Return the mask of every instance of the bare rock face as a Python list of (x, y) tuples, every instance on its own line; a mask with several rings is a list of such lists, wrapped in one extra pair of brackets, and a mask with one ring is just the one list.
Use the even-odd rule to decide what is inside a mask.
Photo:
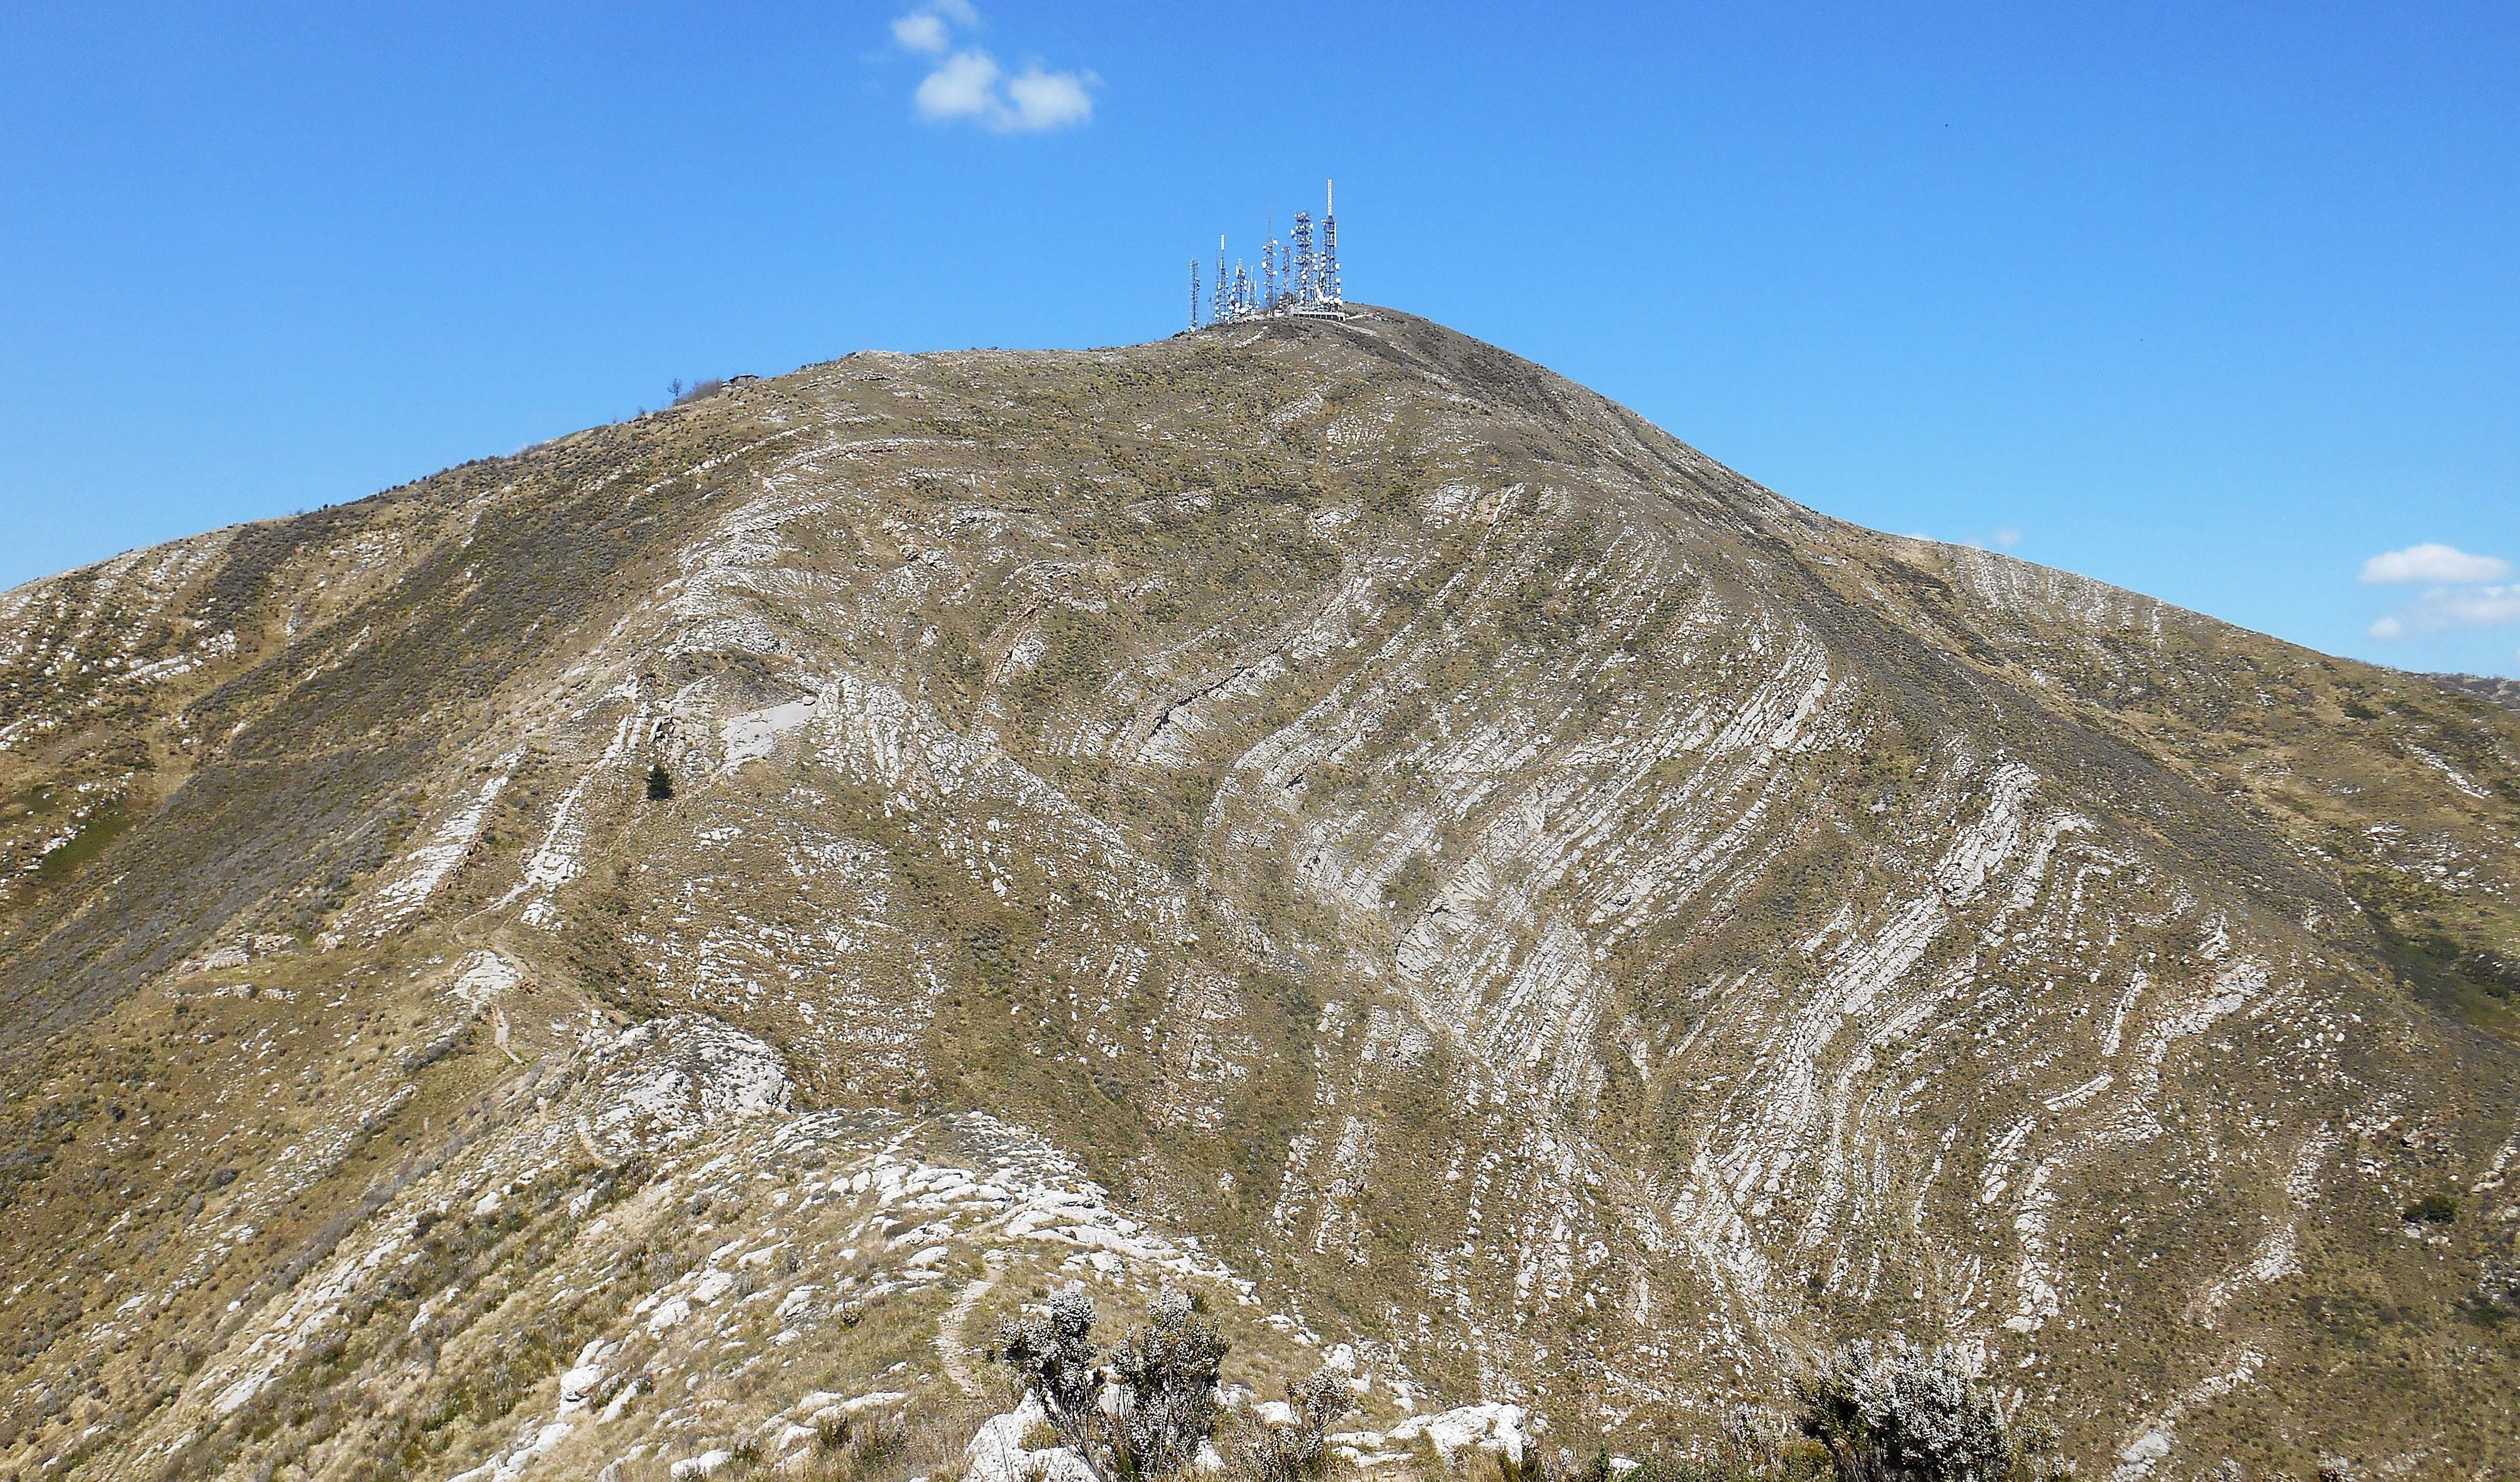
[(2427, 677), (2448, 688), (2483, 698), (2510, 709), (2520, 709), (2520, 681), (2506, 678), (2458, 674), (2434, 674)]
[(1737, 1402), (1770, 1403), (1822, 1342), (1893, 1334), (1962, 1345), (2013, 1407), (2052, 1417), (2088, 1476), (2513, 1465), (2520, 1094), (2509, 997), (2520, 984), (2520, 720), (2492, 696), (2315, 654), (2059, 571), (1849, 527), (1789, 504), (1578, 386), (1419, 319), (1222, 329), (1111, 352), (857, 355), (291, 520), (213, 533), (0, 594), (0, 1031), (3, 1043), (0, 1466), (19, 1476), (662, 1476), (965, 1466), (973, 1429), (1008, 1406), (973, 1352), (1001, 1316), (1081, 1278), (1120, 1313), (1161, 1283), (1196, 1291), (1236, 1344), (1227, 1384), (1262, 1399), (1341, 1343), (1360, 1397), (1343, 1464), (1410, 1468), (1411, 1450), (1688, 1446)]

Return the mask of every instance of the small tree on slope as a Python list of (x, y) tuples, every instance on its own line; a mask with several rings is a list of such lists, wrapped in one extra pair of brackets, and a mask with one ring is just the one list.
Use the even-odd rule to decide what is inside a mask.
[(1001, 1329), (997, 1358), (1009, 1366), (1041, 1404), (1052, 1424), (1068, 1444), (1090, 1455), (1098, 1430), (1096, 1402), (1101, 1388), (1100, 1359), (1090, 1339), (1096, 1316), (1093, 1300), (1078, 1281), (1052, 1293), (1047, 1315), (1009, 1319)]
[(1115, 1421), (1117, 1448), (1125, 1473), (1147, 1476), (1164, 1475), (1192, 1462), (1213, 1430), (1218, 1402), (1218, 1382), (1227, 1344), (1212, 1326), (1196, 1319), (1190, 1297), (1166, 1286), (1149, 1301), (1148, 1323), (1135, 1327), (1107, 1358), (1123, 1393), (1123, 1404)]

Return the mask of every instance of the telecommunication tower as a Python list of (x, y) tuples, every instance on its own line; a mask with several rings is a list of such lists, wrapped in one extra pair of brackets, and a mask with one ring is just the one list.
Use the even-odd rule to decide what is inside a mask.
[(1326, 182), (1326, 209), (1322, 224), (1322, 239), (1317, 296), (1320, 300), (1334, 305), (1342, 302), (1337, 250), (1334, 202), (1329, 184)]
[(1279, 244), (1274, 232), (1274, 215), (1270, 220), (1270, 234), (1263, 248), (1261, 260), (1262, 299), (1264, 310), (1271, 313), (1276, 311), (1279, 300)]
[[(1347, 318), (1338, 253), (1334, 200), (1326, 185), (1326, 209), (1317, 222), (1308, 210), (1295, 212), (1287, 240), (1276, 236), (1273, 215), (1255, 266), (1228, 258), (1226, 237), (1220, 234), (1207, 327), (1271, 317)], [(1197, 261), (1193, 258), (1192, 278), (1192, 329), (1201, 328), (1199, 310), (1201, 287)]]

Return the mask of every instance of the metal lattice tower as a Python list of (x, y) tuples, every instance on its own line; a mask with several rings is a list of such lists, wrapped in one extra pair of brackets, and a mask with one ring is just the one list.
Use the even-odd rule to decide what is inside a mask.
[(1190, 307), (1189, 328), (1192, 330), (1199, 328), (1201, 287), (1198, 260), (1192, 257), (1190, 272)]
[(1269, 235), (1261, 254), (1262, 309), (1264, 313), (1275, 314), (1280, 306), (1279, 270), (1279, 244), (1274, 232), (1274, 215), (1270, 218)]
[(1329, 305), (1337, 305), (1343, 302), (1337, 256), (1334, 199), (1326, 183), (1326, 211), (1322, 223), (1321, 258), (1317, 274), (1316, 295), (1319, 300)]
[(1290, 292), (1298, 304), (1310, 302), (1314, 296), (1312, 220), (1308, 212), (1299, 211), (1293, 219), (1293, 281)]
[(1225, 250), (1227, 238), (1220, 233), (1216, 274), (1210, 324), (1225, 323), (1230, 317), (1230, 286), (1227, 274)]

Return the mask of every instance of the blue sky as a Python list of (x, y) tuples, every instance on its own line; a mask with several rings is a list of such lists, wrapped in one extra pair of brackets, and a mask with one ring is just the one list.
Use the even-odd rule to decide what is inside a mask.
[(661, 402), (669, 378), (785, 370), (857, 349), (1118, 344), (1180, 327), (1187, 261), (1224, 231), (1243, 249), (1337, 177), (1349, 294), (1429, 315), (1581, 380), (1790, 498), (1872, 526), (2009, 549), (2318, 648), (2410, 667), (2520, 674), (2520, 11), (2494, 5), (1167, 6), (993, 0), (919, 5), (536, 5), (9, 7), (0, 30), (0, 586), (197, 529), (349, 498)]

